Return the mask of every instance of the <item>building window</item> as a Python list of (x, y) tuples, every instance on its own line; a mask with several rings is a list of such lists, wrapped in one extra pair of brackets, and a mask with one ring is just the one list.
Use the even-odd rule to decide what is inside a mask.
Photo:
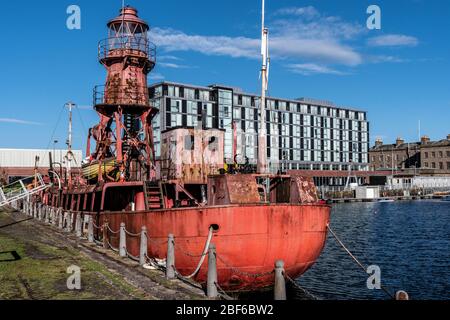
[(436, 169), (436, 163), (433, 162), (431, 165), (432, 165), (432, 169)]
[(436, 158), (436, 152), (432, 152), (432, 158)]
[(427, 152), (425, 152), (425, 158), (429, 159), (427, 158), (429, 158), (429, 153)]
[(439, 157), (442, 158), (443, 158), (443, 151), (439, 151)]
[(447, 162), (447, 170), (450, 170), (450, 162)]
[(442, 162), (439, 163), (439, 168), (440, 170), (444, 170), (444, 163)]
[(428, 162), (425, 162), (424, 165), (425, 168), (428, 168), (429, 166)]

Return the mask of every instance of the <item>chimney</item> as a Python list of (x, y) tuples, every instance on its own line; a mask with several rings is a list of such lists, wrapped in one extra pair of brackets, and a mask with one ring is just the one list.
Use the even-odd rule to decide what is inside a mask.
[(421, 143), (424, 145), (428, 144), (430, 142), (430, 138), (427, 136), (423, 136), (421, 139)]
[(396, 146), (398, 147), (406, 142), (401, 138), (399, 138), (401, 137), (397, 138), (396, 142)]
[(450, 140), (450, 134), (448, 135), (447, 136), (447, 140)]
[(379, 147), (383, 145), (383, 140), (381, 138), (377, 138), (375, 142), (375, 147)]

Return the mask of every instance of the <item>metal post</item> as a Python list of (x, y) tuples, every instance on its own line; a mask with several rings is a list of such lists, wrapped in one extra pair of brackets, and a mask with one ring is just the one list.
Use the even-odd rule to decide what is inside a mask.
[(94, 231), (93, 218), (90, 214), (88, 224), (88, 242), (90, 243), (94, 243)]
[(148, 249), (147, 229), (144, 225), (142, 228), (141, 234), (140, 247), (140, 264), (141, 266), (145, 265), (147, 261)]
[(120, 236), (119, 253), (120, 257), (125, 257), (127, 256), (126, 239), (126, 227), (125, 223), (121, 223), (120, 226)]
[(175, 271), (175, 245), (174, 236), (175, 235), (171, 234), (168, 237), (168, 249), (167, 253), (166, 272), (166, 278), (169, 279), (174, 279), (176, 278)]
[(277, 301), (283, 301), (287, 300), (286, 291), (286, 286), (284, 274), (285, 270), (284, 269), (284, 262), (280, 260), (275, 263), (275, 278), (274, 295), (274, 299)]
[(108, 242), (108, 222), (105, 222), (103, 226), (103, 245), (104, 249), (109, 249)]
[(38, 219), (42, 221), (42, 210), (43, 208), (42, 203), (39, 203), (38, 206)]
[(79, 212), (77, 213), (76, 222), (76, 236), (80, 238), (82, 237), (82, 224), (81, 213)]
[(216, 252), (216, 248), (215, 244), (210, 244), (208, 254), (208, 264), (207, 285), (207, 297), (210, 298), (217, 298), (218, 296), (218, 291), (217, 286), (218, 280), (217, 273)]

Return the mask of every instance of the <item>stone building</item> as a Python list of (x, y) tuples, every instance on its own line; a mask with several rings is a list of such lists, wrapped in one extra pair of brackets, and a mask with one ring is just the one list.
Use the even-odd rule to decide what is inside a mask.
[(395, 144), (384, 144), (381, 139), (377, 139), (375, 146), (371, 148), (369, 152), (370, 168), (371, 171), (392, 171), (396, 174), (402, 173), (430, 175), (450, 175), (450, 134), (446, 139), (438, 141), (430, 141), (429, 137), (425, 136), (418, 142), (407, 143), (403, 139), (398, 138)]
[(421, 147), (421, 151), (422, 167), (425, 169), (429, 169), (433, 170), (437, 174), (450, 174), (450, 135), (448, 135), (447, 139), (439, 141), (429, 141), (429, 139), (425, 139)]

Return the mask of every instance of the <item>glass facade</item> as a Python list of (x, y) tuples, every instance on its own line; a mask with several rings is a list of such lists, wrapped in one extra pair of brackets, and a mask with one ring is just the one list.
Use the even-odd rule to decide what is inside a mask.
[[(350, 165), (356, 170), (368, 170), (369, 128), (366, 112), (337, 107), (328, 102), (301, 99), (295, 100), (267, 98), (266, 122), (267, 136), (267, 154), (272, 170), (348, 170)], [(217, 128), (225, 130), (225, 157), (227, 162), (233, 163), (233, 146), (234, 142), (233, 123), (236, 128), (237, 135), (236, 146), (237, 159), (241, 162), (247, 157), (251, 163), (256, 164), (258, 152), (259, 106), (260, 100), (258, 96), (247, 94), (235, 89), (221, 86), (199, 87), (165, 82), (150, 87), (151, 103), (161, 111), (154, 121), (155, 140), (157, 157), (160, 156), (161, 131), (177, 127), (196, 127), (205, 115), (206, 128)]]

